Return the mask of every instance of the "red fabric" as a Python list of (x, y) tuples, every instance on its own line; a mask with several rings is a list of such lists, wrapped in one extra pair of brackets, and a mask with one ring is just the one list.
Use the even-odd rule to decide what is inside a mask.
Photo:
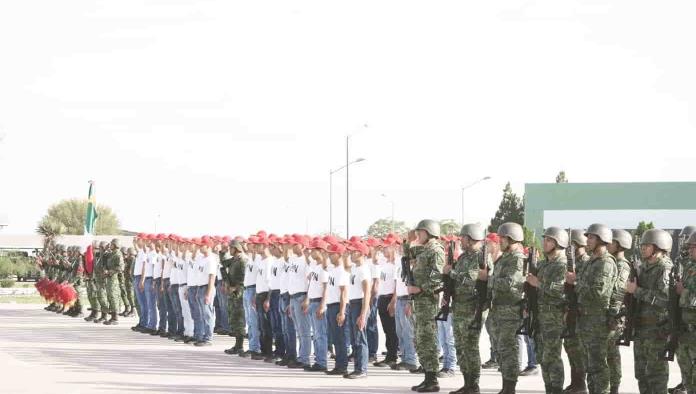
[(94, 259), (93, 249), (92, 245), (89, 245), (86, 250), (85, 254), (84, 255), (84, 266), (85, 272), (86, 272), (91, 275), (93, 271), (93, 267)]

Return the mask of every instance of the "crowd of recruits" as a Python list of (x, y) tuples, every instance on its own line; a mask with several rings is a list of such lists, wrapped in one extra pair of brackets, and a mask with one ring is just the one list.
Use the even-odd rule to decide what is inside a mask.
[[(140, 323), (132, 329), (202, 346), (210, 344), (217, 314), (222, 333), (238, 338), (228, 353), (282, 365), (352, 378), (365, 378), (368, 360), (373, 356), (367, 328), (373, 306), (377, 306), (387, 340), (387, 357), (374, 365), (425, 372), (425, 381), (411, 389), (420, 392), (438, 392), (437, 330), (433, 318), (440, 304), (435, 292), (441, 285), (441, 272), (451, 276), (457, 285), (452, 305), (456, 350), (465, 385), (454, 393), (477, 393), (481, 366), (478, 345), (480, 330), (469, 329), (475, 309), (473, 293), (476, 279), (488, 281), (490, 311), (486, 324), (499, 359), (503, 380), (502, 394), (515, 392), (518, 371), (516, 331), (521, 321), (520, 306), (525, 282), (538, 289), (540, 317), (535, 346), (547, 393), (617, 393), (621, 378), (621, 361), (616, 342), (625, 324), (620, 313), (625, 292), (631, 294), (640, 304), (634, 348), (635, 373), (641, 393), (667, 393), (668, 363), (659, 357), (667, 334), (666, 316), (672, 237), (663, 230), (647, 230), (641, 238), (639, 280), (628, 281), (630, 266), (624, 254), (632, 245), (631, 234), (623, 230), (612, 230), (601, 224), (590, 225), (586, 231), (548, 228), (543, 235), (543, 258), (536, 275), (523, 275), (522, 227), (508, 222), (498, 228), (499, 248), (489, 255), (489, 268), (479, 269), (484, 230), (479, 224), (465, 224), (460, 233), (461, 250), (454, 268), (444, 266), (445, 254), (437, 223), (425, 219), (405, 241), (391, 234), (382, 240), (314, 238), (298, 235), (279, 237), (261, 232), (249, 239), (218, 237), (188, 239), (170, 235), (139, 235), (134, 242), (133, 280), (140, 312)], [(679, 295), (683, 326), (677, 353), (683, 384), (669, 392), (696, 394), (696, 233), (691, 225), (682, 231), (686, 251), (680, 254), (684, 278), (674, 286)], [(566, 306), (563, 285), (573, 285), (579, 298), (578, 337), (561, 341)], [(409, 286), (403, 281), (399, 261), (402, 254), (410, 260), (414, 282)], [(561, 346), (565, 347), (571, 365), (571, 383), (564, 391)], [(566, 272), (566, 248), (573, 244), (578, 262), (575, 272)], [(333, 370), (327, 371), (326, 355), (332, 347), (337, 363)], [(249, 338), (249, 350), (244, 352), (242, 346), (245, 330)], [(349, 348), (355, 369), (348, 374)], [(115, 240), (109, 253), (121, 253)], [(314, 364), (309, 362), (314, 345)], [(397, 364), (397, 349), (403, 361)]]

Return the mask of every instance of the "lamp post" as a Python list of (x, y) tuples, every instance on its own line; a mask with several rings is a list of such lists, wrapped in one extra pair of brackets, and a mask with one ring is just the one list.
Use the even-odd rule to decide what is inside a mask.
[(330, 170), (330, 197), (329, 201), (330, 209), (330, 214), (329, 233), (333, 236), (333, 216), (332, 197), (333, 193), (332, 192), (333, 188), (332, 187), (332, 178), (333, 174), (345, 168), (348, 169), (349, 165), (361, 162), (366, 160), (363, 158), (359, 158), (352, 161), (334, 170)]
[(381, 194), (382, 197), (389, 200), (389, 202), (391, 205), (391, 233), (394, 233), (395, 229), (394, 218), (394, 201), (391, 199), (385, 194)]
[(474, 186), (481, 182), (491, 179), (491, 177), (490, 176), (486, 176), (468, 185), (461, 188), (461, 224), (463, 225), (465, 224), (464, 219), (465, 221), (464, 214), (464, 192), (465, 190)]

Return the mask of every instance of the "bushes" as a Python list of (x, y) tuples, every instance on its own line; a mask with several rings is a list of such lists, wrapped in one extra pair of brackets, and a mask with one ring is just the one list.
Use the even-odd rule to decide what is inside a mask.
[(4, 257), (0, 257), (0, 279), (4, 279), (9, 277), (14, 274), (14, 265), (10, 258)]
[(11, 279), (0, 279), (0, 288), (10, 288), (14, 286), (15, 282), (15, 280)]

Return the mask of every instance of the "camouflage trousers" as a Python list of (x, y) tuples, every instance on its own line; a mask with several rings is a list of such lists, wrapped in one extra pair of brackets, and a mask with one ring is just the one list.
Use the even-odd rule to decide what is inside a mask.
[(622, 377), (621, 366), (622, 365), (619, 345), (615, 344), (623, 331), (623, 327), (619, 327), (615, 330), (610, 331), (609, 339), (607, 345), (607, 361), (609, 369), (609, 376), (610, 388), (616, 387), (616, 388), (620, 387)]
[(682, 381), (686, 386), (688, 394), (696, 394), (696, 332), (682, 332), (680, 338), (680, 342), (676, 352), (677, 360), (679, 364), (681, 373)]
[[(468, 375), (474, 380), (469, 383), (478, 385), (480, 376), (481, 360), (479, 348), (479, 342), (481, 330), (472, 330), (468, 328), (473, 323), (476, 308), (476, 304), (472, 302), (460, 301), (455, 299), (452, 306), (453, 317), (452, 321), (455, 340), (455, 346), (460, 370), (464, 375)], [(484, 315), (481, 320), (485, 319)]]
[(564, 338), (563, 343), (564, 349), (568, 358), (571, 372), (571, 374), (574, 372), (584, 377), (585, 371), (584, 352), (579, 333), (576, 333), (576, 336), (572, 338)]
[(437, 340), (437, 327), (434, 318), (438, 311), (438, 299), (433, 296), (422, 295), (415, 298), (414, 302), (415, 326), (415, 341), (416, 351), (421, 365), (425, 372), (438, 372), (439, 366)]
[(659, 354), (663, 351), (666, 341), (665, 336), (658, 337), (658, 331), (654, 329), (648, 330), (638, 330), (637, 337), (634, 341), (634, 370), (635, 376), (638, 381), (640, 394), (667, 394), (669, 373), (669, 369), (668, 362), (659, 358)]
[(124, 305), (133, 308), (135, 307), (134, 294), (132, 283), (132, 278), (126, 278), (125, 273), (119, 273), (118, 275), (120, 295), (122, 301)]
[(607, 322), (607, 315), (603, 309), (591, 314), (585, 313), (578, 315), (577, 330), (583, 347), (587, 376), (587, 384), (589, 392), (595, 394), (609, 394), (609, 368), (607, 360), (607, 345), (610, 335), (610, 331)]
[(561, 336), (564, 326), (564, 311), (562, 307), (558, 306), (552, 306), (540, 305), (538, 318), (539, 324), (539, 328), (534, 338), (536, 346), (536, 357), (542, 368), (542, 375), (545, 385), (553, 387), (555, 389), (562, 389), (564, 381), (564, 368), (561, 355), (562, 349), (562, 341)]
[(242, 290), (238, 289), (235, 291), (230, 291), (228, 295), (228, 314), (230, 322), (230, 331), (232, 335), (236, 337), (243, 336), (245, 333), (245, 329), (246, 325), (244, 313)]
[(97, 313), (101, 311), (101, 307), (98, 300), (98, 293), (96, 279), (92, 278), (85, 281), (87, 293), (88, 298), (92, 311)]
[(106, 279), (105, 287), (104, 287), (107, 300), (108, 304), (108, 313), (118, 313), (120, 309), (121, 300), (120, 295), (120, 289), (118, 275), (115, 274), (110, 276)]
[(498, 361), (502, 374), (503, 380), (513, 381), (517, 381), (520, 365), (519, 366), (518, 353), (519, 349), (516, 332), (522, 321), (520, 313), (520, 307), (517, 305), (493, 305), (490, 312), (489, 317), (492, 321), (491, 325), (498, 345)]

